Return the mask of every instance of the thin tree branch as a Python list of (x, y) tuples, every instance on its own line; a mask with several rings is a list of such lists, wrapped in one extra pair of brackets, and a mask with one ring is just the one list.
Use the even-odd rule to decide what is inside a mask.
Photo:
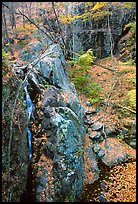
[(133, 113), (136, 114), (136, 111), (133, 110), (129, 108), (123, 106), (119, 104), (115, 104), (120, 108), (122, 108), (128, 110)]
[(55, 10), (54, 2), (52, 2), (52, 7), (57, 21), (58, 26), (61, 36), (63, 43), (66, 49), (66, 44), (62, 35), (63, 32), (62, 31), (59, 20), (58, 21), (58, 17)]
[(101, 65), (97, 63), (94, 63), (94, 65), (100, 66), (100, 67), (108, 70), (114, 72), (118, 72), (116, 70), (108, 68), (108, 67)]
[(34, 25), (41, 31), (45, 34), (46, 34), (47, 37), (51, 40), (53, 40), (50, 34), (46, 32), (38, 26), (35, 22), (30, 19), (24, 14), (19, 10), (18, 11), (18, 12), (12, 9), (8, 6), (3, 3), (2, 4), (10, 10), (12, 10), (15, 14), (24, 16), (28, 21)]

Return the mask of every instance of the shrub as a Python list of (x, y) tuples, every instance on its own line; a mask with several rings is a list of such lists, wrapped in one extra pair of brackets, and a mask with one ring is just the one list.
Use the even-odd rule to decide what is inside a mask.
[(136, 109), (136, 89), (132, 89), (134, 90), (128, 91), (127, 97), (128, 96), (129, 101), (129, 105), (133, 108)]
[(2, 58), (5, 59), (6, 57), (6, 53), (4, 49), (2, 49)]
[(23, 48), (28, 44), (28, 40), (20, 40), (16, 43), (22, 48)]
[(136, 21), (132, 22), (131, 22), (126, 25), (125, 26), (125, 30), (127, 27), (131, 27), (131, 31), (134, 33), (136, 33)]
[(75, 85), (76, 89), (80, 91), (82, 93), (86, 95), (86, 97), (88, 97), (90, 102), (95, 103), (99, 102), (101, 99), (99, 95), (102, 89), (100, 86), (93, 82), (89, 75), (88, 70), (90, 70), (90, 66), (93, 62), (95, 58), (91, 49), (90, 49), (85, 53), (84, 53), (78, 57), (78, 56), (72, 61), (74, 66), (72, 66), (72, 68), (69, 73), (71, 80)]
[(23, 28), (23, 24), (22, 26), (18, 26), (16, 29), (16, 32), (20, 32), (18, 33), (22, 32), (25, 33), (23, 32), (27, 32), (26, 31), (31, 33), (35, 31), (36, 29), (37, 28), (33, 25), (29, 23), (26, 23)]
[(90, 66), (93, 62), (96, 57), (94, 55), (92, 49), (89, 49), (86, 53), (81, 55), (78, 60), (78, 64), (81, 65)]

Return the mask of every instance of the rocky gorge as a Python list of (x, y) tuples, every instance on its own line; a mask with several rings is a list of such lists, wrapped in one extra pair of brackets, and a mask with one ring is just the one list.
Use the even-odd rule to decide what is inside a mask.
[[(2, 94), (3, 98), (2, 109), (2, 168), (3, 202), (110, 202), (135, 201), (136, 186), (135, 182), (136, 172), (136, 141), (135, 96), (132, 99), (132, 108), (131, 110), (127, 92), (135, 88), (135, 68), (122, 63), (131, 60), (135, 63), (136, 57), (135, 34), (134, 29), (130, 22), (135, 20), (135, 9), (126, 12), (118, 7), (111, 6), (112, 13), (107, 20), (106, 16), (101, 20), (96, 20), (91, 18), (85, 21), (79, 18), (76, 19), (72, 22), (64, 24), (61, 19), (60, 25), (63, 33), (58, 33), (59, 29), (56, 22), (56, 18), (51, 19), (51, 17), (42, 18), (43, 14), (40, 15), (44, 26), (31, 32), (30, 36), (28, 35), (18, 36), (22, 42), (27, 42), (26, 47), (19, 49), (19, 45), (12, 43), (19, 52), (17, 59), (12, 61), (12, 65), (7, 65), (7, 62), (3, 62), (4, 70), (9, 69), (4, 76), (3, 81), (3, 89)], [(74, 53), (88, 50), (89, 48), (93, 50), (98, 62), (100, 62), (100, 66), (96, 65), (92, 62), (89, 70), (87, 64), (80, 66), (81, 70), (87, 70), (82, 77), (75, 60), (76, 60)], [(88, 84), (87, 81), (97, 82), (91, 83), (89, 89), (92, 100), (99, 94), (98, 103), (93, 101), (81, 91), (84, 87), (78, 88), (75, 83), (76, 75), (79, 79), (80, 85), (84, 83), (85, 89)], [(68, 10), (72, 15), (83, 15), (85, 2), (74, 7), (73, 4), (61, 12)], [(48, 23), (52, 30), (49, 31), (51, 37), (58, 36), (55, 40), (51, 40), (44, 32), (48, 32)], [(110, 57), (111, 49), (111, 42), (109, 30), (112, 32), (113, 54), (115, 55)], [(121, 100), (126, 105), (120, 108), (118, 104)], [(63, 35), (67, 48), (63, 49)], [(102, 86), (106, 89), (98, 89), (96, 83)], [(47, 12), (46, 9), (41, 9), (42, 12)], [(89, 57), (86, 52), (84, 56)], [(127, 191), (132, 192), (132, 196)]]
[[(30, 96), (35, 105), (34, 118), (31, 122), (30, 128), (33, 136), (32, 144), (33, 148), (33, 156), (31, 162), (31, 169), (34, 178), (31, 186), (33, 193), (34, 200), (39, 202), (60, 201), (79, 201), (82, 190), (86, 185), (91, 185), (100, 178), (100, 170), (99, 162), (108, 167), (111, 167), (130, 160), (135, 161), (136, 157), (135, 152), (131, 147), (116, 137), (116, 131), (98, 121), (97, 122), (93, 120), (97, 110), (92, 110), (92, 106), (87, 101), (85, 108), (80, 102), (75, 87), (70, 81), (68, 77), (66, 61), (59, 45), (57, 44), (50, 44), (39, 60), (35, 64), (34, 62), (29, 66), (30, 71), (28, 75), (29, 88), (28, 88)], [(28, 189), (26, 189), (23, 194), (23, 199), (29, 199)], [(18, 72), (24, 76), (25, 67), (21, 67), (20, 72), (18, 66)], [(15, 64), (14, 68), (14, 72), (16, 72), (17, 68)]]

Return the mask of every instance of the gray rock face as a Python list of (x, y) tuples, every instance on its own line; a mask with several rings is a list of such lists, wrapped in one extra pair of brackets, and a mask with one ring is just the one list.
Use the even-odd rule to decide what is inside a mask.
[[(69, 81), (66, 70), (67, 66), (61, 49), (59, 45), (58, 44), (54, 44), (48, 47), (50, 48), (46, 50), (41, 57), (40, 61), (38, 63), (35, 67), (38, 73), (41, 77), (37, 77), (40, 81), (40, 83), (42, 83), (45, 81), (46, 81), (51, 85), (53, 85), (59, 88), (72, 92), (72, 88)], [(44, 81), (42, 82), (41, 80), (42, 80)]]
[(35, 60), (37, 57), (43, 46), (43, 44), (39, 42), (37, 43), (29, 50), (30, 49), (26, 50), (22, 50), (19, 54), (19, 57), (24, 61), (30, 62), (31, 61)]
[(85, 172), (84, 183), (88, 184), (92, 184), (97, 180), (99, 179), (100, 170), (99, 169), (96, 157), (96, 155), (92, 149), (91, 146), (89, 147), (87, 147), (85, 151), (85, 156), (87, 153), (87, 157), (85, 161), (85, 165), (88, 167), (85, 169)]
[[(108, 31), (108, 20), (107, 16), (103, 19), (95, 20), (95, 18), (90, 19), (83, 23), (80, 19), (76, 19), (75, 22), (71, 22), (69, 25), (68, 23), (64, 32), (67, 33), (67, 39), (68, 47), (72, 48), (73, 46), (73, 51), (76, 52), (80, 51), (82, 49), (86, 50), (90, 48), (93, 48), (95, 56), (98, 57), (106, 57), (110, 55), (110, 35)], [(134, 17), (136, 11), (135, 9), (131, 9), (127, 12), (121, 9), (116, 8), (116, 6), (112, 6), (111, 11), (112, 9), (112, 14), (110, 17), (110, 23), (111, 31), (113, 36), (114, 42), (118, 43), (119, 46), (120, 44), (118, 41), (122, 33), (124, 26), (130, 22), (131, 22)], [(71, 7), (71, 12), (75, 15), (82, 15), (84, 12), (84, 5), (82, 1), (82, 5), (75, 6), (75, 8)], [(119, 51), (119, 48), (114, 51)], [(74, 38), (74, 44), (72, 43)]]
[[(45, 52), (41, 57), (40, 61), (35, 65), (30, 75), (34, 77), (39, 83), (39, 87), (43, 86), (47, 82), (48, 84), (44, 91), (44, 95), (42, 103), (42, 110), (44, 114), (41, 124), (42, 128), (45, 132), (47, 137), (44, 150), (45, 158), (52, 161), (52, 169), (53, 185), (52, 194), (46, 191), (46, 198), (43, 200), (52, 199), (59, 201), (64, 200), (67, 196), (71, 196), (73, 201), (74, 201), (79, 197), (82, 190), (84, 175), (83, 147), (82, 140), (85, 134), (85, 129), (83, 125), (83, 114), (84, 110), (78, 99), (76, 91), (74, 86), (70, 82), (66, 70), (66, 63), (61, 48), (56, 44), (52, 44)], [(37, 201), (40, 201), (41, 193), (46, 190), (44, 186), (38, 184), (36, 197)], [(41, 178), (38, 177), (38, 181), (50, 174), (43, 171), (39, 173), (41, 173)], [(49, 182), (49, 186), (51, 185)]]
[(132, 148), (136, 149), (136, 140), (133, 139), (130, 143), (129, 143)]

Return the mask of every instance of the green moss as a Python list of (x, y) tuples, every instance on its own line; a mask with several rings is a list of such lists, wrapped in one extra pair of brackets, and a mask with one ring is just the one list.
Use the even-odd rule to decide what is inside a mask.
[(127, 97), (128, 95), (129, 104), (132, 108), (136, 109), (136, 89), (132, 89), (134, 90), (128, 91)]
[(124, 135), (119, 135), (116, 137), (122, 140), (124, 139)]
[(118, 119), (122, 118), (126, 118), (130, 117), (131, 113), (128, 111), (124, 109), (121, 108), (119, 109), (118, 110), (120, 114), (118, 115)]

